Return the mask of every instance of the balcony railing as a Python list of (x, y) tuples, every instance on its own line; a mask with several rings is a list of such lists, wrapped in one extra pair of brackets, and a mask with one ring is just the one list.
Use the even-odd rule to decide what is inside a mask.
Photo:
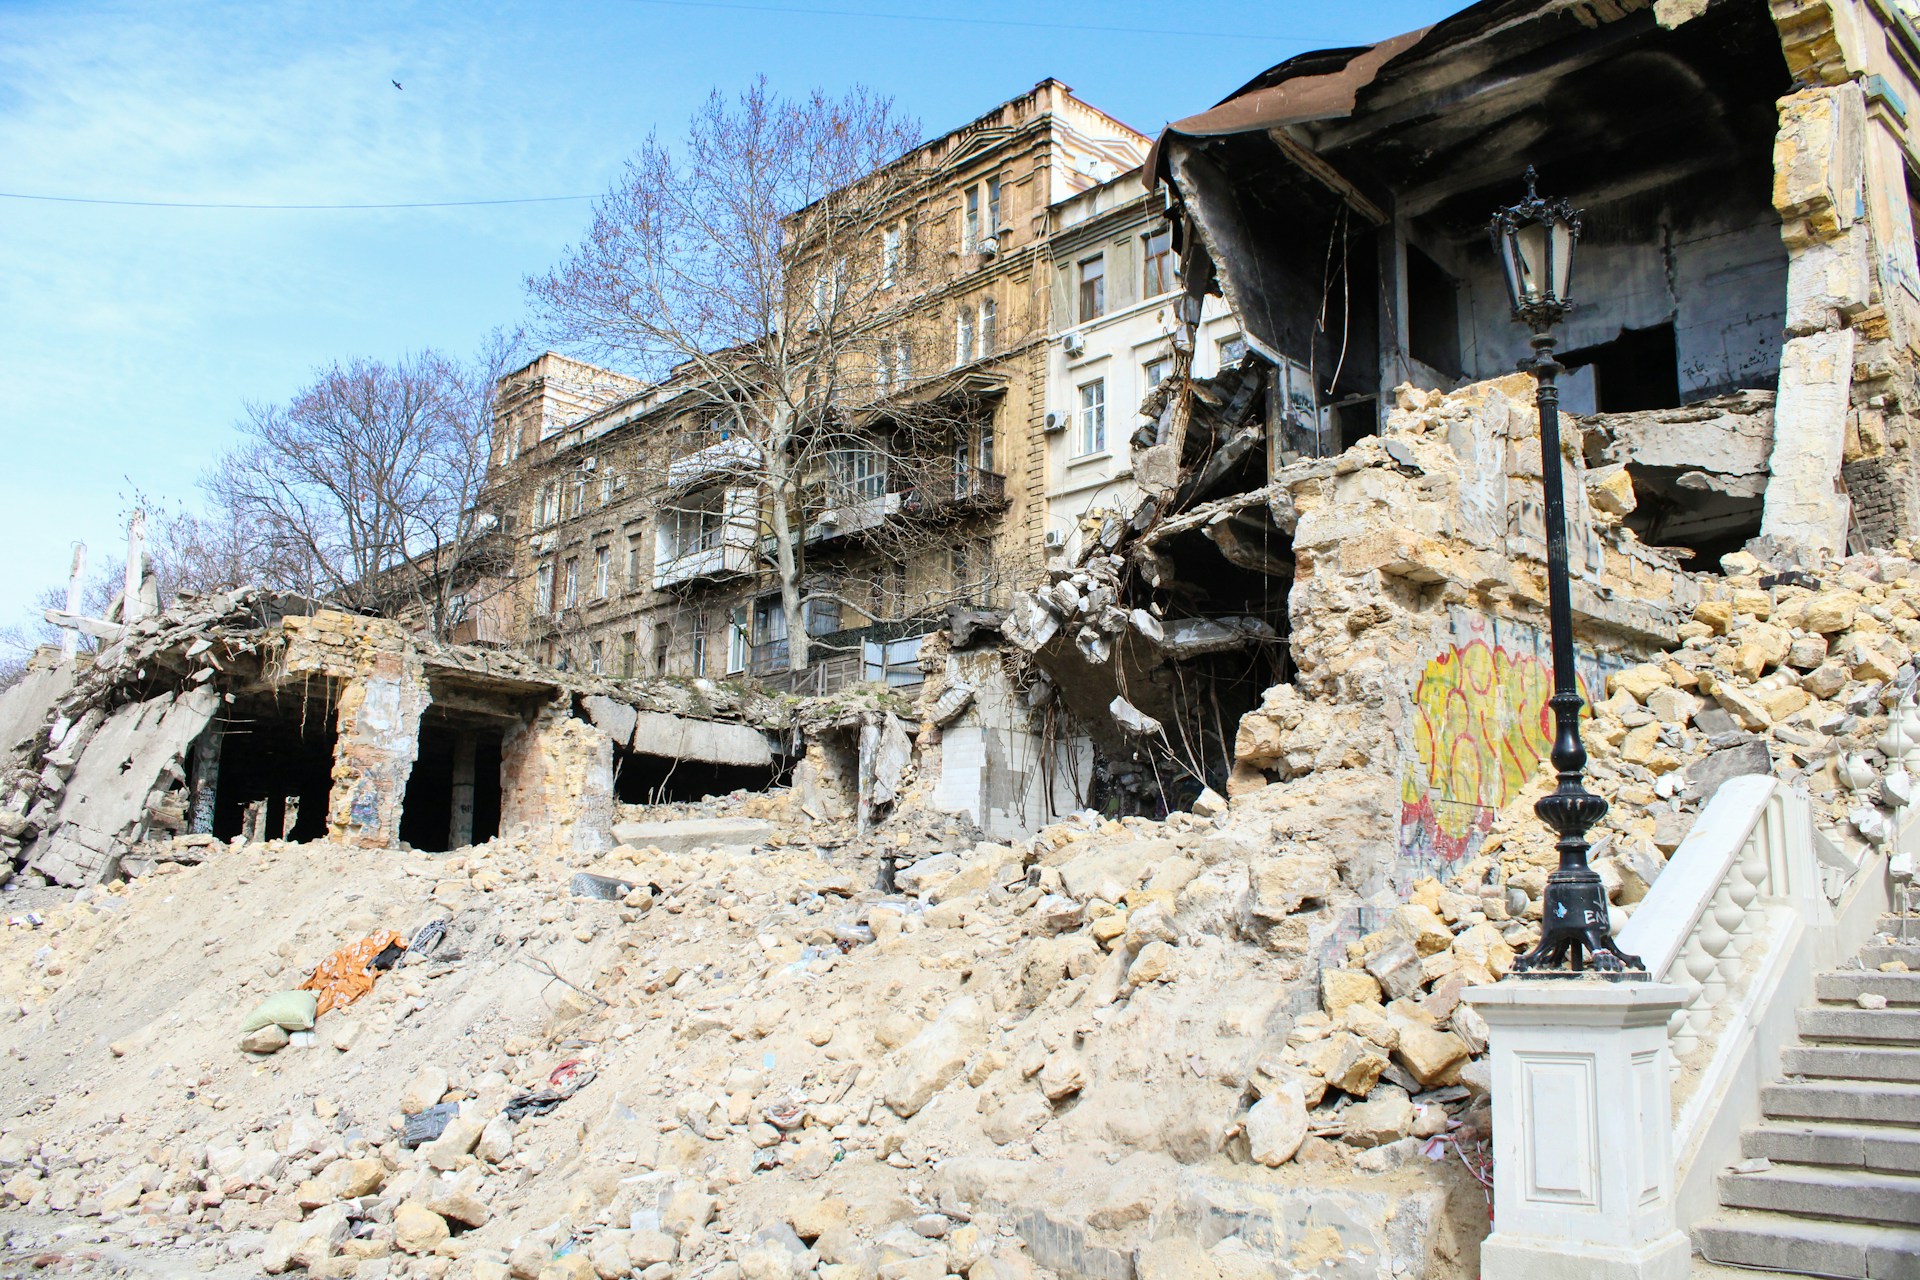
[(654, 568), (653, 585), (658, 589), (707, 577), (750, 572), (754, 566), (754, 548), (751, 538), (744, 533), (735, 533), (724, 537), (709, 545), (657, 560)]

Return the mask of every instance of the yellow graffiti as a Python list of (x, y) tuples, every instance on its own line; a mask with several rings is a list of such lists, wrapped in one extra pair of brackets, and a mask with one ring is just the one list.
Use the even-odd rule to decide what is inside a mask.
[(1549, 702), (1552, 691), (1550, 668), (1532, 651), (1510, 652), (1506, 647), (1479, 640), (1447, 647), (1428, 663), (1413, 696), (1415, 758), (1403, 780), (1402, 850), (1434, 855), (1448, 862), (1465, 854), (1502, 806), (1510, 801), (1537, 771), (1550, 750), (1552, 731)]

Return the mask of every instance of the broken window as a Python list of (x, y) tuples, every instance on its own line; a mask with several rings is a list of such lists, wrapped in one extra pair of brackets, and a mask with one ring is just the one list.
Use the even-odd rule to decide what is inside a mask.
[(654, 625), (651, 665), (652, 674), (657, 677), (666, 675), (672, 637), (672, 627), (670, 621), (663, 619)]
[(1408, 355), (1449, 378), (1460, 378), (1462, 369), (1459, 329), (1457, 282), (1427, 254), (1412, 244), (1406, 247), (1407, 271)]
[(1079, 418), (1076, 454), (1084, 457), (1104, 452), (1106, 448), (1106, 391), (1104, 379), (1097, 379), (1079, 386)]
[(1571, 411), (1582, 411), (1579, 381), (1583, 370), (1590, 370), (1592, 412), (1613, 413), (1675, 408), (1680, 405), (1677, 351), (1672, 322), (1644, 329), (1622, 329), (1615, 340), (1562, 354), (1556, 358), (1569, 371), (1568, 388), (1563, 394)]
[(623, 678), (633, 678), (636, 673), (637, 651), (637, 634), (629, 632), (621, 637), (620, 674)]
[(1144, 234), (1144, 252), (1143, 297), (1150, 298), (1172, 291), (1176, 287), (1175, 268), (1171, 247), (1171, 228), (1161, 227)]
[(704, 613), (696, 611), (693, 615), (691, 625), (691, 675), (697, 678), (706, 676), (707, 646), (707, 620)]
[(1216, 343), (1219, 368), (1223, 368), (1236, 363), (1245, 357), (1247, 350), (1247, 345), (1243, 336), (1237, 334), (1220, 340)]
[(660, 552), (664, 564), (714, 549), (720, 545), (724, 514), (725, 492), (718, 487), (680, 498), (675, 506), (666, 511), (660, 525)]
[(1095, 255), (1079, 262), (1079, 320), (1083, 323), (1096, 319), (1105, 314), (1104, 255)]

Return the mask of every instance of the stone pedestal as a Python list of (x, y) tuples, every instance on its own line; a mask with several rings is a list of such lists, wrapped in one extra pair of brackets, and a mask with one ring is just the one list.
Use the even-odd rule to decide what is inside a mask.
[(1680, 987), (1644, 982), (1512, 979), (1463, 995), (1490, 1026), (1494, 1109), (1495, 1229), (1482, 1248), (1482, 1277), (1491, 1280), (1685, 1280), (1690, 1271), (1690, 1242), (1675, 1222), (1668, 1021), (1687, 996)]

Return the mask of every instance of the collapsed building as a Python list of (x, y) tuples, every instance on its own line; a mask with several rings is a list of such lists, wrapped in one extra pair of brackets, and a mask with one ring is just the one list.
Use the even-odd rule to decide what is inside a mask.
[[(1009, 755), (1037, 734), (1051, 773), (1078, 777), (1077, 798), (1119, 812), (1161, 813), (1256, 784), (1273, 762), (1235, 737), (1248, 710), (1299, 695), (1381, 712), (1407, 793), (1403, 855), (1430, 844), (1437, 811), (1473, 826), (1546, 752), (1542, 685), (1544, 547), (1537, 442), (1511, 415), (1530, 413), (1531, 383), (1510, 374), (1529, 349), (1486, 235), (1489, 214), (1537, 185), (1583, 210), (1570, 316), (1558, 329), (1562, 400), (1577, 447), (1566, 460), (1576, 616), (1590, 692), (1608, 671), (1673, 643), (1704, 580), (1744, 546), (1839, 555), (1920, 531), (1909, 426), (1917, 297), (1906, 114), (1920, 42), (1903, 16), (1880, 6), (1721, 2), (1692, 4), (1478, 3), (1427, 29), (1369, 46), (1305, 53), (1265, 72), (1210, 110), (1168, 126), (1145, 169), (1170, 204), (1189, 323), (1173, 341), (1191, 368), (1201, 307), (1224, 295), (1249, 353), (1214, 376), (1163, 381), (1146, 398), (1127, 491), (1078, 516), (1077, 554), (1012, 601), (1004, 627), (1017, 685), (1038, 727), (1000, 733)], [(1488, 753), (1471, 782), (1446, 783), (1431, 739), (1458, 737), (1464, 713)]]
[(277, 839), (442, 851), (485, 842), (506, 833), (578, 853), (609, 848), (615, 806), (769, 785), (789, 769), (788, 709), (771, 698), (701, 682), (622, 682), (566, 676), (497, 649), (430, 645), (395, 622), (340, 613), (307, 600), (248, 589), (202, 598), (184, 596), (167, 611), (127, 624), (92, 622), (102, 647), (76, 662), (41, 654), (25, 680), (0, 695), (0, 725), (7, 750), (0, 848), (48, 879), (73, 886), (118, 878), (148, 842), (185, 834), (220, 841)]

